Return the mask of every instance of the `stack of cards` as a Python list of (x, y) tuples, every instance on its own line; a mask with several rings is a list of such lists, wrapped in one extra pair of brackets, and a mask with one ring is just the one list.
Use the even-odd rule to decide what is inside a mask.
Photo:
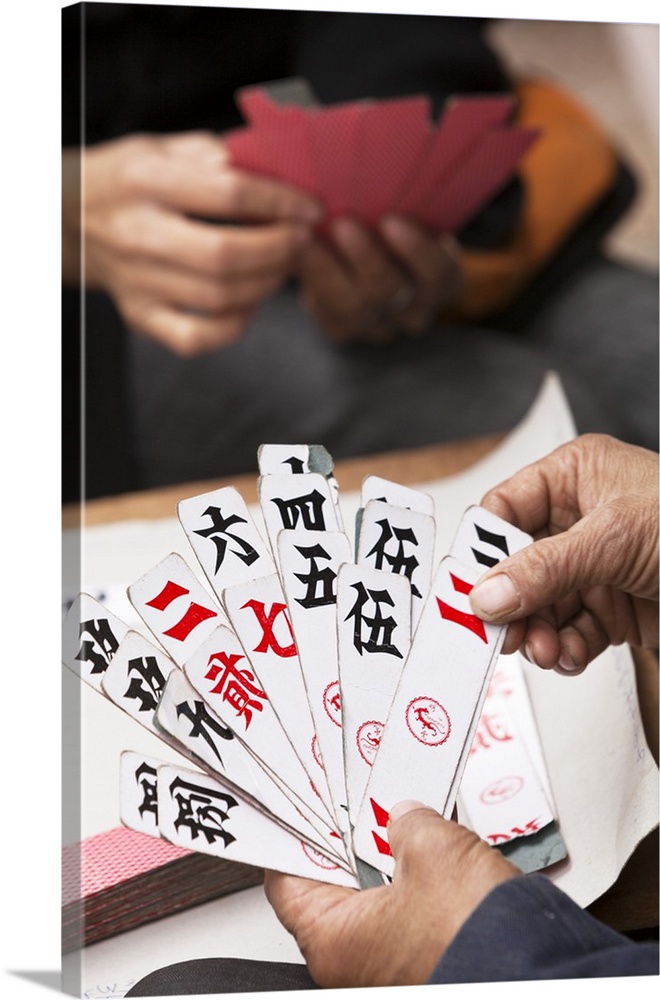
[[(476, 505), (465, 512), (450, 551), (434, 571), (435, 513), (430, 495), (372, 476), (364, 480), (353, 545), (345, 529), (330, 457), (319, 446), (264, 446), (259, 451), (259, 529), (240, 494), (230, 487), (181, 500), (176, 509), (196, 566), (174, 551), (128, 588), (128, 596), (147, 631), (134, 631), (88, 594), (80, 594), (64, 620), (64, 664), (180, 754), (181, 763), (173, 766), (126, 750), (121, 761), (121, 820), (128, 828), (161, 837), (177, 847), (355, 888), (381, 883), (392, 876), (395, 864), (387, 838), (388, 811), (401, 799), (418, 798), (449, 818), (454, 811), (466, 766), (473, 779), (461, 807), (481, 833), (483, 817), (475, 804), (510, 802), (505, 817), (493, 814), (485, 838), (506, 821), (507, 840), (533, 835), (556, 820), (539, 747), (532, 752), (544, 778), (539, 796), (532, 797), (534, 767), (527, 749), (534, 726), (530, 716), (518, 725), (509, 711), (507, 733), (520, 730), (520, 739), (503, 741), (504, 756), (474, 752), (484, 742), (482, 710), (504, 638), (504, 629), (484, 623), (470, 611), (469, 592), (483, 570), (531, 542), (530, 537)], [(472, 762), (480, 756), (491, 761), (491, 772), (476, 774)], [(484, 800), (486, 785), (500, 788)]]
[(62, 900), (61, 945), (65, 954), (153, 920), (260, 883), (263, 879), (263, 870), (254, 866), (241, 864), (175, 847), (163, 840), (145, 836), (126, 827), (119, 826), (87, 838), (81, 843), (73, 843), (64, 848), (62, 858)]
[[(326, 208), (325, 224), (334, 217), (347, 214), (371, 227), (386, 213), (398, 213), (409, 217), (438, 232), (457, 232), (510, 181), (522, 156), (535, 140), (539, 132), (510, 124), (514, 101), (509, 95), (463, 96), (449, 100), (437, 124), (432, 121), (430, 100), (424, 95), (385, 100), (366, 100), (323, 107), (316, 105), (303, 81), (289, 81), (284, 104), (276, 85), (246, 88), (238, 94), (238, 104), (248, 124), (224, 136), (233, 166), (292, 184), (318, 198)], [(296, 95), (296, 82), (305, 95), (304, 105), (289, 103)]]

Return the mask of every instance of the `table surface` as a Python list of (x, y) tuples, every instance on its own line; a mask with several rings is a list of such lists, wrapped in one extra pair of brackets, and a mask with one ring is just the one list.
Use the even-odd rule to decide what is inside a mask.
[[(487, 437), (336, 462), (334, 474), (342, 491), (358, 490), (365, 475), (375, 475), (404, 484), (415, 484), (451, 476), (466, 469), (489, 453), (502, 439), (502, 434)], [(152, 490), (92, 500), (82, 505), (68, 505), (63, 508), (63, 529), (105, 524), (125, 520), (172, 517), (181, 495), (189, 496), (230, 485), (236, 487), (248, 503), (257, 502), (256, 471), (250, 474), (221, 479), (174, 485)], [(658, 923), (658, 832), (657, 828), (640, 843), (614, 885), (588, 908), (594, 916), (618, 930), (627, 931), (656, 927)], [(657, 764), (659, 705), (658, 660), (650, 651), (634, 649), (634, 654), (640, 709), (649, 747)]]

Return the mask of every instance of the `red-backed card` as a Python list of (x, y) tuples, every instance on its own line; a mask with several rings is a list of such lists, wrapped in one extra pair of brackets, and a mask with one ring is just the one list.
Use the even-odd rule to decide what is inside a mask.
[(309, 140), (308, 114), (302, 109), (293, 106), (279, 109), (274, 105), (277, 111), (269, 125), (249, 126), (235, 130), (227, 134), (224, 141), (234, 166), (289, 183), (317, 196), (322, 193), (317, 178)]
[(448, 102), (428, 143), (413, 170), (404, 180), (393, 201), (396, 211), (415, 216), (428, 198), (436, 189), (442, 178), (447, 176), (457, 165), (474, 142), (487, 130), (505, 122), (512, 108), (512, 98), (498, 95), (475, 98), (469, 97), (452, 99)]
[(354, 213), (358, 207), (353, 196), (353, 178), (361, 131), (367, 106), (363, 101), (334, 106), (320, 111), (312, 111), (308, 115), (309, 138), (314, 167), (320, 190), (329, 219), (343, 214)]
[(421, 155), (431, 135), (429, 99), (424, 95), (376, 102), (366, 106), (361, 122), (354, 169), (353, 196), (357, 215), (368, 225), (375, 225), (384, 213), (391, 209), (395, 195)]
[(434, 191), (418, 209), (416, 218), (438, 231), (454, 232), (459, 229), (502, 188), (514, 173), (520, 158), (535, 140), (538, 134), (534, 129), (505, 128), (493, 129), (482, 137), (471, 149), (451, 176), (444, 178)]

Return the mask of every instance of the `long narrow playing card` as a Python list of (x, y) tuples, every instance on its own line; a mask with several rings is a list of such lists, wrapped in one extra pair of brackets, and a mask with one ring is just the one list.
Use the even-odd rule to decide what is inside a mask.
[(392, 206), (397, 192), (420, 158), (431, 134), (430, 121), (431, 100), (423, 94), (381, 102), (373, 102), (365, 108), (361, 118), (355, 152), (353, 188), (353, 207), (366, 225), (375, 225)]
[(217, 716), (231, 728), (237, 737), (268, 772), (278, 786), (288, 795), (313, 824), (312, 812), (331, 832), (334, 823), (332, 817), (317, 795), (278, 718), (236, 635), (230, 629), (221, 626), (213, 632), (186, 663), (183, 669), (190, 682)]
[(258, 483), (259, 501), (272, 551), (277, 561), (278, 556), (277, 537), (282, 530), (302, 529), (315, 532), (326, 532), (340, 529), (335, 503), (328, 480), (318, 472), (298, 475), (269, 475), (261, 476)]
[(333, 808), (326, 777), (321, 762), (317, 739), (280, 577), (277, 573), (226, 589), (223, 600), (230, 621), (269, 698), (270, 702), (298, 757), (306, 771), (312, 786), (330, 812)]
[(187, 849), (343, 885), (355, 886), (355, 880), (331, 859), (285, 829), (255, 807), (237, 791), (219, 779), (189, 768), (172, 767), (154, 758), (128, 751), (122, 754), (120, 768), (120, 813), (123, 824), (139, 832), (164, 839)]
[[(120, 758), (120, 818), (122, 823), (130, 829), (156, 837), (160, 836), (158, 819), (157, 772), (162, 760), (131, 751), (124, 751)], [(188, 774), (203, 773), (187, 768)]]
[(402, 799), (418, 798), (444, 815), (477, 702), (504, 640), (505, 628), (484, 623), (471, 612), (468, 595), (480, 573), (447, 557), (440, 564), (395, 695), (355, 828), (354, 847), (356, 855), (388, 875), (393, 873), (393, 861), (386, 837), (387, 817), (392, 806)]
[(337, 587), (337, 620), (339, 673), (344, 759), (349, 819), (354, 823), (377, 752), (398, 681), (409, 650), (411, 637), (411, 598), (410, 585), (406, 577), (373, 569), (369, 566), (346, 563), (339, 568)]
[[(466, 510), (460, 522), (450, 549), (450, 554), (464, 564), (480, 568), (482, 573), (496, 564), (503, 558), (520, 550), (532, 542), (531, 536), (478, 505), (473, 505)], [(448, 807), (453, 808), (459, 790), (461, 779), (475, 735), (481, 712), (487, 693), (485, 686), (475, 704), (475, 710), (456, 775), (448, 800)]]
[(177, 506), (178, 518), (206, 576), (216, 596), (220, 600), (223, 589), (238, 583), (275, 572), (275, 566), (267, 543), (262, 539), (245, 502), (239, 492), (231, 486), (181, 500)]
[(412, 629), (414, 633), (431, 585), (435, 545), (435, 518), (429, 514), (389, 504), (379, 500), (370, 500), (362, 512), (357, 548), (357, 562), (377, 569), (404, 575), (410, 582), (412, 599), (411, 612)]
[(394, 210), (406, 214), (416, 215), (419, 207), (424, 205), (442, 184), (460, 165), (462, 159), (487, 131), (506, 122), (512, 111), (513, 101), (509, 95), (486, 95), (453, 98), (448, 101), (438, 124), (415, 165), (415, 169), (405, 179), (393, 201)]
[(219, 779), (164, 765), (158, 768), (157, 786), (158, 806), (158, 824), (161, 835), (175, 845), (279, 871), (340, 885), (357, 888), (356, 879), (323, 854), (312, 849), (306, 843), (280, 827)]
[(541, 777), (537, 774), (520, 731), (510, 698), (496, 692), (503, 690), (499, 685), (487, 695), (464, 771), (458, 795), (462, 819), (482, 838), (495, 846), (499, 846), (515, 838), (535, 834), (554, 820), (552, 805), (545, 793)]
[(229, 625), (226, 615), (217, 602), (213, 600), (183, 558), (177, 553), (171, 553), (142, 577), (128, 588), (128, 596), (133, 606), (151, 632), (178, 665), (182, 665), (211, 632), (220, 624)]
[(336, 523), (340, 530), (344, 530), (339, 502), (339, 489), (337, 481), (333, 475), (334, 465), (332, 457), (323, 445), (293, 444), (263, 444), (258, 451), (258, 463), (260, 476), (272, 475), (317, 473), (324, 476), (328, 484), (335, 508)]
[(120, 644), (102, 679), (101, 690), (110, 700), (147, 729), (162, 738), (163, 734), (154, 724), (153, 718), (168, 677), (176, 665), (160, 648), (136, 631), (129, 630)]
[(396, 506), (405, 508), (434, 516), (434, 502), (432, 496), (420, 490), (387, 480), (381, 477), (371, 475), (366, 477), (362, 482), (360, 495), (361, 501), (361, 508), (365, 509), (370, 500), (378, 500)]
[(537, 130), (502, 127), (491, 131), (482, 138), (477, 148), (472, 148), (461, 161), (459, 168), (436, 189), (431, 196), (417, 206), (416, 217), (422, 222), (439, 232), (454, 232), (460, 229), (496, 194), (500, 191), (513, 174), (516, 165), (538, 136)]
[(258, 465), (260, 475), (302, 474), (309, 473), (319, 473), (330, 479), (333, 472), (333, 461), (331, 456), (323, 446), (319, 445), (297, 444), (263, 444), (258, 451)]
[(192, 753), (194, 762), (246, 795), (255, 806), (259, 806), (289, 829), (295, 830), (307, 841), (321, 850), (329, 849), (326, 841), (250, 754), (233, 732), (206, 704), (180, 670), (174, 670), (169, 676), (154, 719), (158, 725)]
[[(309, 135), (309, 113), (303, 109), (292, 105), (284, 107), (266, 99), (260, 99), (259, 112), (259, 124), (237, 129), (225, 134), (223, 140), (232, 162), (235, 166), (294, 185), (317, 197), (323, 194), (316, 173)], [(253, 98), (253, 111), (256, 104)]]
[(62, 637), (62, 663), (92, 687), (100, 691), (103, 678), (111, 660), (128, 630), (128, 626), (93, 597), (85, 593), (80, 593), (73, 602), (64, 619)]
[(349, 828), (346, 787), (343, 760), (342, 726), (337, 654), (336, 605), (336, 581), (340, 565), (351, 560), (349, 543), (345, 533), (284, 530), (278, 536), (279, 559), (283, 585), (320, 752), (320, 757), (326, 774), (338, 827), (344, 838), (348, 840)]

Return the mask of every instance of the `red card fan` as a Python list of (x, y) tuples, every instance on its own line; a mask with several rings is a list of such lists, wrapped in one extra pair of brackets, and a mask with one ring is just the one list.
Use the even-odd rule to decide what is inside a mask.
[(423, 95), (376, 101), (358, 101), (323, 107), (309, 102), (309, 87), (305, 87), (306, 106), (276, 101), (277, 84), (248, 88), (240, 93), (237, 100), (249, 124), (227, 134), (225, 141), (234, 166), (293, 184), (322, 200), (327, 212), (322, 226), (338, 215), (349, 214), (371, 227), (389, 211), (404, 214), (439, 232), (456, 232), (511, 180), (521, 159), (539, 132), (507, 124), (512, 108), (512, 98), (501, 95), (452, 98), (436, 125), (432, 122), (430, 100)]

